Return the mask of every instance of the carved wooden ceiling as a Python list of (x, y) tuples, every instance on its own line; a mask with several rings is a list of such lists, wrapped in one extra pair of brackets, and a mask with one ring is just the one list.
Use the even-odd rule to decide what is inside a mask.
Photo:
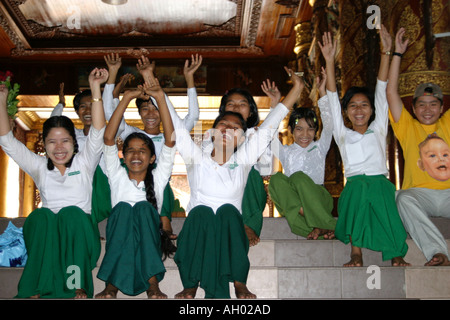
[[(41, 63), (67, 63), (71, 61), (102, 60), (104, 55), (110, 52), (118, 53), (124, 58), (135, 59), (143, 54), (153, 59), (176, 60), (184, 59), (194, 53), (200, 53), (204, 58), (204, 65), (212, 64), (216, 61), (258, 61), (263, 65), (275, 60), (284, 62), (294, 60), (295, 37), (294, 26), (298, 23), (310, 20), (312, 15), (311, 1), (303, 0), (129, 0), (124, 4), (114, 5), (105, 2), (118, 2), (122, 0), (0, 0), (0, 70), (2, 64), (26, 62)], [(33, 95), (24, 97), (22, 107), (46, 106), (50, 107), (57, 96), (49, 97), (49, 101), (38, 100)]]

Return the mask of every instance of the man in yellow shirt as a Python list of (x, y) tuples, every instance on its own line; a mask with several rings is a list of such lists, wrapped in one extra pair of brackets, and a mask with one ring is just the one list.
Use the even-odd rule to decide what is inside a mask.
[(445, 239), (436, 227), (431, 221), (429, 217), (443, 217), (450, 218), (450, 180), (440, 181), (432, 177), (418, 166), (418, 161), (420, 157), (419, 146), (429, 135), (435, 133), (445, 141), (450, 143), (450, 112), (443, 113), (443, 95), (440, 87), (432, 83), (420, 84), (416, 89), (413, 101), (413, 111), (415, 118), (406, 110), (398, 92), (398, 81), (401, 57), (406, 50), (409, 40), (402, 40), (405, 30), (401, 27), (396, 36), (395, 50), (391, 63), (387, 88), (387, 96), (390, 113), (390, 121), (395, 134), (401, 145), (405, 159), (404, 176), (402, 190), (397, 191), (396, 198), (398, 209), (406, 230), (424, 254), (427, 260), (426, 266), (450, 265), (448, 249)]

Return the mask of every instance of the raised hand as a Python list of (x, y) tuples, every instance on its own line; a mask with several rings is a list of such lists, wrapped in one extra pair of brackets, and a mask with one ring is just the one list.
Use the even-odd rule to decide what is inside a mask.
[(380, 37), (381, 41), (382, 51), (387, 52), (385, 51), (390, 51), (392, 46), (392, 40), (391, 36), (383, 24), (381, 26), (380, 33)]
[(149, 82), (150, 80), (154, 78), (155, 62), (155, 61), (150, 62), (148, 58), (144, 56), (140, 56), (142, 57), (138, 59), (138, 63), (135, 65), (142, 76), (145, 82)]
[(0, 84), (0, 101), (2, 104), (4, 103), (6, 107), (6, 105), (8, 94), (8, 89), (5, 84)]
[(275, 83), (276, 82), (272, 82), (268, 79), (267, 79), (262, 83), (261, 87), (262, 91), (270, 98), (271, 102), (271, 107), (272, 107), (276, 106), (281, 99), (281, 94), (278, 88)]
[(190, 75), (194, 76), (193, 75), (201, 65), (202, 63), (202, 56), (197, 54), (194, 56), (195, 55), (191, 55), (191, 61), (189, 64), (189, 59), (186, 60), (185, 63), (183, 71), (185, 76), (186, 77)]
[(332, 37), (330, 32), (325, 32), (323, 35), (322, 40), (322, 44), (319, 40), (318, 44), (324, 57), (326, 61), (334, 61), (335, 56), (336, 52), (336, 39), (332, 40)]
[(114, 54), (115, 53), (112, 53), (105, 56), (104, 55), (104, 59), (108, 67), (110, 73), (111, 72), (118, 72), (122, 64), (121, 58), (120, 57), (118, 53)]
[(409, 41), (408, 39), (404, 40), (403, 38), (406, 31), (404, 28), (400, 28), (397, 33), (395, 39), (395, 52), (402, 54), (406, 51)]
[(142, 87), (143, 87), (144, 92), (149, 95), (156, 98), (159, 96), (157, 95), (164, 95), (164, 92), (162, 88), (159, 83), (159, 82), (157, 78), (155, 78), (147, 82), (145, 82)]
[(60, 83), (59, 96), (59, 103), (63, 105), (64, 106), (65, 106), (65, 102), (64, 89), (64, 83), (62, 83), (64, 82)]
[(293, 70), (287, 67), (284, 67), (284, 68), (291, 80), (294, 87), (298, 87), (302, 91), (305, 86), (303, 79), (296, 74)]
[(322, 97), (326, 95), (326, 82), (327, 78), (326, 69), (323, 67), (321, 67), (321, 77), (316, 77), (316, 81), (319, 92), (319, 96)]
[(92, 85), (96, 85), (101, 86), (99, 85), (107, 81), (109, 74), (107, 70), (103, 68), (102, 69), (96, 68), (94, 68), (91, 72), (89, 76), (89, 83)]
[(184, 68), (183, 70), (187, 85), (188, 88), (191, 88), (195, 86), (194, 79), (194, 74), (202, 64), (202, 56), (197, 54), (195, 56), (191, 54), (191, 63), (189, 63), (189, 59), (188, 58), (185, 62)]

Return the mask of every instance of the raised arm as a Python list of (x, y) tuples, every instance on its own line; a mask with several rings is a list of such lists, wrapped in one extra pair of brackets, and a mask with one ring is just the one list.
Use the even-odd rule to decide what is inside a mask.
[(389, 57), (391, 53), (392, 41), (390, 34), (384, 26), (385, 25), (381, 25), (380, 33), (381, 47), (381, 56), (379, 70), (378, 75), (378, 79), (382, 81), (386, 82), (388, 78), (389, 66)]
[(9, 119), (7, 109), (7, 104), (8, 90), (5, 84), (0, 84), (0, 136), (6, 135), (9, 131), (11, 131)]
[(163, 127), (163, 132), (165, 140), (165, 145), (169, 147), (173, 147), (175, 145), (174, 128), (172, 120), (166, 101), (165, 94), (159, 83), (158, 79), (154, 78), (144, 83), (144, 89), (146, 93), (150, 95), (155, 99), (158, 106), (161, 120)]
[(124, 94), (116, 109), (114, 111), (106, 127), (104, 135), (104, 141), (105, 145), (109, 145), (110, 146), (115, 144), (115, 140), (117, 132), (121, 123), (125, 111), (131, 101), (136, 98), (141, 98), (145, 99), (148, 98), (144, 93), (143, 86), (138, 86), (138, 88), (134, 90), (127, 90)]
[(121, 58), (120, 58), (119, 54), (115, 53), (117, 54), (112, 53), (112, 54), (104, 56), (104, 59), (108, 67), (109, 76), (107, 82), (107, 84), (115, 84), (118, 72), (122, 64)]
[(282, 102), (289, 110), (293, 110), (292, 109), (294, 105), (300, 97), (301, 94), (305, 86), (303, 80), (297, 75), (296, 75), (294, 71), (286, 67), (284, 67), (285, 70), (289, 76), (292, 82), (292, 87)]
[(261, 86), (262, 91), (270, 98), (271, 104), (271, 108), (273, 108), (280, 102), (281, 98), (281, 94), (277, 86), (276, 86), (275, 82), (272, 81), (272, 82), (268, 79), (267, 78), (265, 82), (264, 80)]
[(185, 63), (183, 70), (187, 85), (187, 89), (195, 87), (194, 76), (195, 73), (201, 65), (202, 63), (202, 56), (197, 54), (195, 56), (191, 54), (191, 63), (189, 63), (189, 59), (186, 60)]
[(403, 108), (403, 104), (398, 90), (399, 73), (400, 71), (401, 57), (406, 50), (408, 45), (409, 40), (404, 40), (403, 37), (405, 32), (405, 28), (400, 28), (396, 35), (395, 42), (395, 49), (389, 69), (388, 76), (388, 82), (386, 92), (390, 111), (394, 121), (397, 122), (400, 120), (401, 113)]
[(327, 78), (326, 83), (326, 89), (331, 92), (335, 92), (337, 91), (335, 75), (335, 65), (336, 43), (337, 45), (336, 39), (332, 40), (331, 33), (329, 32), (325, 32), (322, 38), (322, 43), (318, 42), (320, 48), (326, 62), (326, 74)]
[(95, 129), (100, 130), (104, 127), (106, 122), (103, 107), (102, 96), (101, 87), (100, 89), (101, 84), (107, 81), (108, 77), (108, 71), (105, 69), (100, 69), (96, 68), (89, 74), (89, 81), (90, 87), (92, 94), (92, 103), (91, 107), (92, 121), (92, 125)]

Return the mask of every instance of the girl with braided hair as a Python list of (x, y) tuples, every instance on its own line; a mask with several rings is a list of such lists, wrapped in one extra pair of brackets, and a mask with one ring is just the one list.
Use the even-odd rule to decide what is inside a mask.
[[(126, 91), (110, 120), (105, 131), (104, 142), (104, 152), (107, 174), (111, 189), (112, 212), (108, 220), (106, 232), (106, 252), (99, 271), (97, 277), (106, 283), (105, 289), (96, 295), (96, 298), (115, 298), (119, 290), (125, 294), (134, 296), (146, 291), (149, 298), (161, 299), (168, 297), (159, 290), (159, 283), (163, 278), (166, 272), (161, 255), (168, 256), (176, 250), (165, 232), (161, 232), (161, 219), (160, 214), (162, 206), (164, 190), (171, 175), (175, 153), (174, 142), (172, 141), (173, 125), (167, 106), (164, 92), (155, 77), (134, 90)], [(160, 153), (157, 168), (153, 169), (156, 158), (154, 142), (144, 133), (136, 132), (131, 134), (125, 139), (123, 147), (123, 155), (125, 167), (121, 165), (115, 140), (120, 123), (126, 108), (132, 99), (147, 98), (149, 94), (157, 101), (164, 130), (164, 144)], [(168, 249), (160, 243), (169, 245)]]

